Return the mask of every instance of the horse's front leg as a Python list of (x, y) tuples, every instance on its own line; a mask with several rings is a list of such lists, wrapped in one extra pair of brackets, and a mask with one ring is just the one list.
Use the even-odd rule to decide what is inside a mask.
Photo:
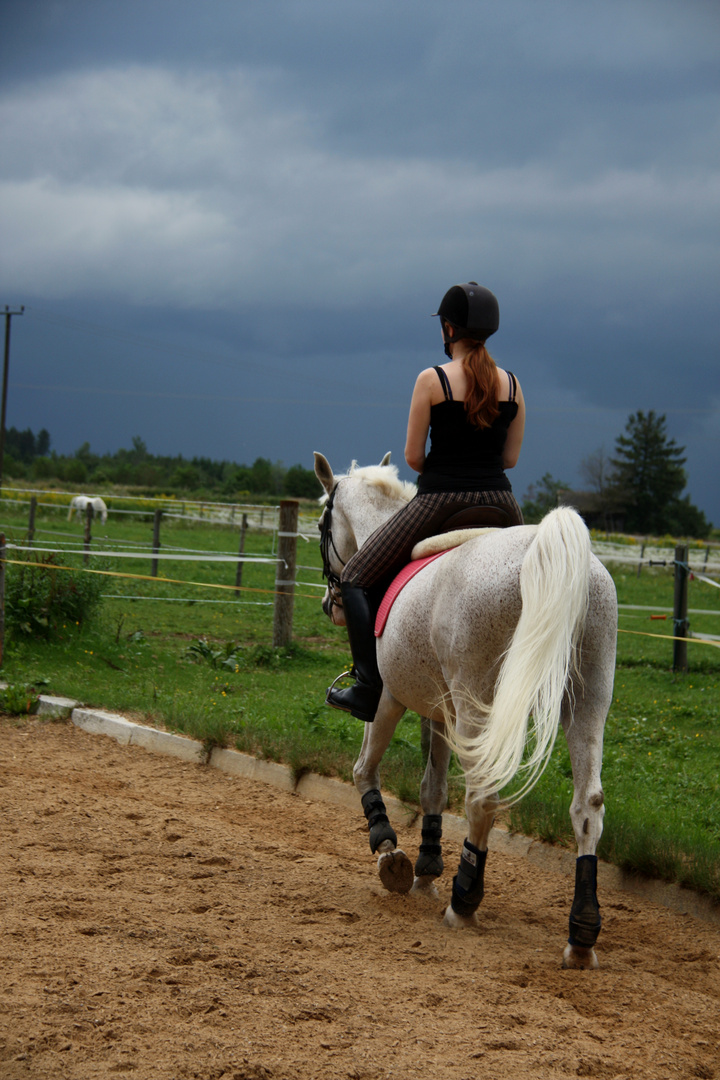
[(444, 871), (441, 846), (442, 828), (442, 813), (447, 806), (448, 796), (448, 771), (452, 751), (444, 735), (444, 723), (440, 721), (430, 721), (430, 744), (425, 773), (421, 784), (420, 799), (423, 812), (421, 845), (414, 872), (415, 876), (412, 888), (413, 893), (437, 898), (436, 880)]
[(361, 751), (353, 770), (354, 783), (361, 797), (363, 809), (368, 822), (370, 847), (373, 854), (378, 854), (378, 870), (383, 886), (390, 891), (409, 892), (413, 882), (412, 864), (406, 854), (397, 847), (397, 836), (389, 822), (380, 790), (379, 765), (405, 709), (385, 688), (373, 723), (366, 723)]

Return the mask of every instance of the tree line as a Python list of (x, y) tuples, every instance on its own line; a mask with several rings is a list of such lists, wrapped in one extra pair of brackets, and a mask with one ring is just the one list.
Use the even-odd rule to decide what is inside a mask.
[(195, 494), (202, 498), (217, 497), (241, 501), (248, 496), (316, 498), (323, 493), (314, 471), (297, 464), (287, 468), (282, 464), (259, 456), (250, 466), (227, 461), (216, 461), (206, 457), (161, 456), (151, 454), (141, 437), (133, 437), (131, 448), (101, 455), (92, 452), (89, 443), (84, 442), (73, 455), (62, 455), (50, 450), (50, 434), (43, 428), (36, 436), (30, 429), (19, 431), (13, 427), (6, 432), (4, 468), (5, 477), (16, 480), (39, 481), (55, 481), (62, 484), (85, 485), (95, 488), (109, 484), (166, 492)]
[[(580, 472), (588, 490), (580, 492), (548, 473), (531, 485), (521, 504), (526, 522), (535, 522), (560, 502), (576, 505), (589, 524), (610, 531), (652, 535), (669, 535), (707, 538), (714, 527), (684, 492), (687, 481), (684, 451), (667, 433), (665, 415), (639, 411), (629, 416), (624, 433), (617, 437), (613, 454), (608, 457), (602, 447), (581, 461)], [(18, 431), (13, 427), (6, 432), (4, 475), (18, 480), (55, 481), (76, 486), (114, 484), (164, 492), (193, 494), (202, 498), (218, 497), (241, 501), (248, 496), (318, 498), (323, 491), (313, 471), (298, 464), (289, 467), (259, 456), (251, 466), (201, 457), (151, 455), (141, 437), (133, 437), (131, 449), (121, 449), (113, 454), (95, 455), (86, 441), (73, 455), (59, 455), (50, 449), (51, 440), (47, 429)]]

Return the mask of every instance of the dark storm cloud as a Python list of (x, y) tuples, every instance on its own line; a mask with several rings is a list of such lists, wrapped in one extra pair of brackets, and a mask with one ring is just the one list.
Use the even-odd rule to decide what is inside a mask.
[[(49, 427), (59, 448), (89, 440), (103, 450), (140, 434), (159, 451), (310, 461), (312, 449), (373, 460), (390, 447), (401, 456), (407, 400), (417, 369), (437, 361), (437, 329), (428, 318), (447, 285), (479, 276), (501, 296), (502, 325), (493, 351), (520, 375), (530, 406), (528, 437), (515, 484), (519, 492), (546, 470), (576, 482), (578, 461), (602, 444), (609, 450), (631, 410), (667, 411), (670, 433), (687, 446), (692, 497), (720, 522), (717, 462), (720, 394), (715, 355), (720, 187), (716, 6), (698, 2), (506, 2), (221, 3), (7, 0), (0, 15), (0, 119), (7, 148), (0, 171), (4, 252), (0, 280), (5, 303), (27, 302), (25, 371), (11, 397), (9, 423)], [(53, 316), (106, 326), (100, 334)], [(140, 333), (134, 342), (113, 330), (123, 325)]]

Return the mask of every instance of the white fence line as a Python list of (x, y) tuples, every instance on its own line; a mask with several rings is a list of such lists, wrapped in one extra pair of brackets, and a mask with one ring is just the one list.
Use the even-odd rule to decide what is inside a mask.
[[(673, 608), (671, 603), (663, 606), (655, 605), (650, 605), (628, 604), (618, 603), (618, 609), (622, 612), (630, 611), (651, 612), (668, 613), (668, 618), (672, 619), (672, 614)], [(720, 610), (710, 609), (695, 609), (691, 608), (687, 610), (689, 615), (703, 615), (720, 616)]]
[[(592, 547), (594, 555), (604, 563), (627, 564), (636, 567), (640, 566), (649, 568), (660, 567), (671, 567), (675, 565), (674, 549), (666, 548), (645, 549), (645, 553), (634, 555), (628, 553), (628, 548), (624, 545), (617, 545), (617, 550), (607, 551), (608, 544), (603, 543), (599, 544), (593, 543)], [(720, 561), (706, 560), (701, 551), (691, 551), (688, 558), (688, 566), (696, 577), (702, 571), (710, 571), (714, 573), (720, 573)]]
[[(106, 497), (113, 502), (120, 500), (138, 503), (152, 504), (149, 508), (138, 507), (127, 509), (115, 506), (108, 506), (108, 514), (143, 516), (152, 516), (157, 509), (162, 509), (164, 516), (175, 519), (212, 524), (236, 524), (236, 517), (242, 518), (242, 514), (252, 512), (256, 528), (276, 530), (279, 511), (279, 506), (270, 504), (232, 503), (161, 497), (112, 494)], [(30, 489), (4, 487), (0, 502), (13, 503), (29, 507), (29, 499), (9, 498), (4, 492), (13, 492), (36, 497), (38, 507), (68, 511), (76, 493), (52, 489)], [(55, 495), (61, 497), (62, 501), (47, 502), (40, 499), (42, 495)], [(200, 514), (186, 514), (185, 509), (195, 507), (200, 510)], [(267, 514), (268, 522), (263, 519)]]
[[(277, 564), (277, 555), (265, 556), (225, 551), (210, 553), (203, 550), (163, 544), (158, 550), (152, 549), (146, 541), (114, 541), (107, 536), (96, 536), (94, 540), (104, 542), (105, 550), (97, 551), (70, 535), (67, 541), (55, 540), (55, 547), (24, 546), (8, 543), (8, 549), (35, 553), (91, 555), (108, 558), (127, 558), (175, 561)], [(243, 515), (250, 511), (260, 512), (258, 516), (270, 518), (273, 523), (249, 519), (248, 527), (252, 529), (267, 529), (277, 533), (279, 507), (262, 504), (238, 504), (148, 496), (141, 501), (163, 507), (163, 516), (205, 524), (230, 523), (239, 526)], [(638, 540), (636, 544), (617, 543), (610, 540), (593, 540), (592, 547), (594, 554), (605, 563), (626, 565), (638, 568), (671, 568), (675, 565), (674, 549)], [(695, 579), (720, 588), (720, 583), (706, 573), (720, 574), (720, 560), (710, 556), (716, 551), (720, 553), (718, 546), (709, 544), (704, 548), (694, 548), (689, 551), (688, 564)], [(313, 542), (321, 510), (319, 506), (317, 515), (306, 511), (299, 516), (296, 536), (306, 542)], [(71, 492), (6, 487), (5, 492), (28, 495), (53, 494), (69, 500), (73, 497)], [(108, 513), (146, 515), (154, 513), (151, 509), (125, 509), (111, 506)], [(206, 513), (201, 516), (175, 512), (196, 506)], [(9, 498), (3, 493), (0, 500), (28, 506), (30, 500)], [(42, 502), (37, 505), (56, 510), (65, 510), (64, 504)], [(322, 572), (317, 566), (298, 565), (296, 569), (314, 573)], [(112, 495), (112, 500), (139, 501), (138, 496)], [(296, 582), (308, 587), (323, 588), (322, 583)], [(48, 530), (36, 531), (58, 537), (65, 534)]]
[(91, 549), (87, 552), (79, 550), (75, 552), (35, 546), (24, 546), (6, 542), (6, 550), (36, 553), (63, 554), (89, 554), (94, 557), (131, 558), (141, 560), (159, 560), (232, 563), (245, 562), (277, 565), (278, 557), (261, 557), (240, 555), (182, 554), (175, 552), (167, 552), (162, 549), (142, 552), (102, 551)]
[[(179, 506), (219, 507), (226, 508), (233, 507), (247, 509), (278, 509), (270, 504), (232, 503), (209, 500), (197, 500), (172, 496), (147, 496), (127, 495), (112, 493), (108, 498), (133, 501), (156, 502), (164, 505)], [(58, 489), (40, 489), (12, 487), (3, 485), (3, 491), (11, 491), (23, 494), (37, 495), (57, 495), (70, 500), (77, 495), (84, 494), (83, 492), (75, 492)], [(57, 502), (49, 505), (58, 506)], [(28, 500), (12, 500), (25, 502)]]
[[(110, 550), (101, 554), (118, 554), (125, 551), (128, 557), (132, 556), (136, 551), (138, 558), (142, 558), (148, 546), (148, 541), (112, 541), (107, 535), (92, 538), (96, 541), (104, 541), (104, 546)], [(72, 539), (66, 541), (56, 540), (56, 549), (42, 548), (33, 542), (31, 549), (37, 551), (53, 551), (58, 554), (95, 553), (94, 549), (87, 549), (83, 540)], [(174, 545), (170, 545), (163, 542), (162, 549), (167, 552), (204, 555), (208, 549), (195, 549)], [(226, 555), (229, 560), (238, 561), (238, 553), (231, 551), (215, 551), (215, 555)], [(258, 553), (249, 552), (248, 555), (258, 555), (258, 557), (275, 558), (273, 553), (269, 556), (262, 556)], [(36, 533), (45, 531), (36, 529)]]

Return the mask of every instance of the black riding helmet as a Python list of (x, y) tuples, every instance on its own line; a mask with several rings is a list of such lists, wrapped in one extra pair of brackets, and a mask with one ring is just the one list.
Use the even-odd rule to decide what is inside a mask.
[[(451, 340), (458, 340), (463, 337), (483, 342), (499, 329), (499, 308), (497, 299), (491, 291), (472, 282), (453, 286), (446, 292), (436, 313), (442, 320), (446, 356), (451, 357), (450, 347)], [(444, 328), (446, 322), (460, 332), (458, 337), (451, 339), (447, 337)]]

